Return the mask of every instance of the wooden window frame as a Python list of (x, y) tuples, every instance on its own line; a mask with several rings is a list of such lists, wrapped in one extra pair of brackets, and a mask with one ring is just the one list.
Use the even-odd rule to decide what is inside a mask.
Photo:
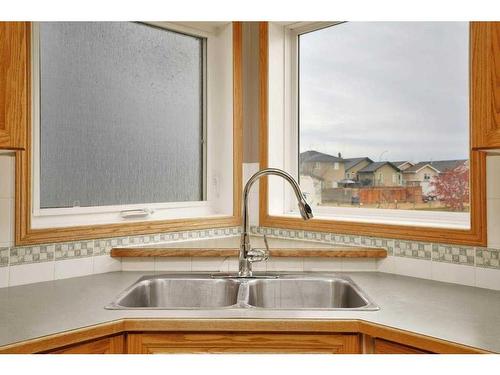
[(26, 38), (27, 33), (26, 28), (26, 24), (22, 22), (6, 22), (0, 22), (0, 72), (1, 76), (0, 81), (0, 149), (24, 149), (26, 142), (26, 130), (18, 124), (24, 124), (27, 111), (28, 100), (26, 89), (26, 81), (28, 73), (26, 70), (26, 60), (30, 46)]
[[(491, 64), (488, 55), (481, 50), (491, 38), (489, 28), (484, 26), (485, 22), (470, 22), (470, 29), (470, 167), (470, 208), (471, 225), (469, 229), (453, 229), (430, 227), (352, 222), (323, 219), (315, 219), (304, 221), (298, 217), (294, 218), (269, 215), (268, 181), (265, 177), (260, 180), (259, 221), (260, 226), (347, 234), (443, 243), (466, 245), (487, 246), (486, 206), (486, 154), (472, 148), (472, 141), (478, 137), (477, 133), (481, 127), (478, 123), (484, 120), (477, 113), (484, 110), (483, 98), (491, 87), (483, 82), (485, 67)], [(261, 22), (259, 27), (260, 53), (259, 59), (260, 63), (259, 103), (260, 109), (259, 119), (260, 123), (260, 168), (267, 168), (269, 152), (268, 147), (268, 69), (269, 59), (268, 22)]]
[[(27, 78), (27, 95), (29, 102), (26, 109), (24, 124), (27, 130), (26, 150), (16, 151), (15, 172), (15, 244), (19, 246), (37, 244), (123, 236), (157, 233), (175, 231), (225, 227), (241, 225), (242, 160), (243, 156), (242, 137), (243, 116), (242, 107), (243, 94), (242, 79), (242, 22), (232, 22), (232, 40), (233, 102), (233, 200), (233, 212), (231, 216), (207, 217), (151, 221), (127, 223), (101, 224), (37, 229), (31, 227), (32, 197), (32, 134), (31, 107), (31, 77)], [(31, 22), (26, 22), (28, 46), (31, 42)], [(28, 48), (27, 65), (27, 71), (30, 72), (30, 48)]]

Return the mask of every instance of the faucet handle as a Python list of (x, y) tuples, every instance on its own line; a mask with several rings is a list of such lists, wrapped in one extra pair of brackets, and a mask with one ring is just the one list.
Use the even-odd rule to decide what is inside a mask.
[(267, 261), (269, 258), (270, 253), (269, 248), (269, 247), (266, 235), (263, 236), (264, 240), (265, 248), (255, 248), (251, 249), (248, 253), (248, 261), (251, 263), (263, 261)]

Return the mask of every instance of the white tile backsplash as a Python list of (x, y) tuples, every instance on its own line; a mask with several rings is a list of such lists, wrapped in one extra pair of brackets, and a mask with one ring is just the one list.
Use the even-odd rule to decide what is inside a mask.
[(303, 263), (303, 270), (306, 272), (338, 272), (342, 271), (342, 259), (338, 258), (313, 258), (304, 258)]
[(476, 278), (476, 286), (478, 287), (491, 289), (500, 290), (500, 270), (494, 269), (485, 268), (481, 268), (477, 267), (475, 276)]
[(432, 262), (432, 279), (438, 281), (453, 283), (456, 283), (464, 285), (474, 286), (476, 281), (475, 267), (471, 266), (461, 265), (442, 262)]
[(54, 261), (49, 262), (26, 264), (18, 265), (9, 267), (9, 285), (12, 286), (20, 285), (38, 282), (49, 281), (54, 280)]
[(358, 258), (354, 259), (350, 258), (346, 258), (342, 260), (342, 270), (346, 272), (351, 271), (376, 271), (377, 267), (376, 260), (368, 258)]
[(54, 265), (54, 278), (55, 280), (90, 275), (93, 273), (93, 261), (92, 257), (87, 257), (85, 258), (81, 258), (62, 260), (56, 261)]
[(191, 258), (185, 257), (157, 257), (154, 259), (155, 263), (155, 271), (160, 272), (164, 271), (165, 272), (169, 271), (178, 272), (191, 272)]
[(239, 270), (239, 259), (235, 257), (229, 257), (231, 258), (226, 258), (227, 270), (227, 272), (238, 272)]
[(93, 256), (93, 268), (92, 273), (95, 274), (110, 272), (121, 271), (122, 265), (121, 258), (113, 258), (107, 255)]
[(377, 269), (380, 272), (391, 273), (395, 273), (395, 257), (393, 256), (388, 256), (385, 258), (381, 258), (376, 261)]
[(149, 257), (143, 258), (137, 257), (132, 257), (128, 258), (122, 258), (122, 271), (155, 271), (155, 263), (154, 258)]
[(7, 287), (9, 284), (9, 267), (0, 267), (0, 288)]
[(432, 272), (431, 261), (409, 258), (399, 257), (395, 257), (394, 264), (394, 273), (401, 275), (415, 277), (419, 278), (432, 279)]
[(200, 272), (204, 271), (215, 272), (228, 272), (228, 265), (226, 261), (226, 258), (222, 257), (197, 257), (191, 259), (191, 270), (194, 272)]
[[(280, 271), (292, 271), (298, 272), (303, 271), (304, 267), (304, 263), (303, 258), (298, 257), (288, 258), (271, 258), (267, 262), (267, 272)], [(257, 271), (257, 266), (253, 268)], [(254, 265), (258, 264), (258, 263), (254, 263)], [(260, 264), (264, 262), (259, 262)]]

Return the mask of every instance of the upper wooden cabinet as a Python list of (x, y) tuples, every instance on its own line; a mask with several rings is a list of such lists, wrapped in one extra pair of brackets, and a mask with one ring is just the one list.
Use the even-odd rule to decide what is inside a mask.
[(26, 22), (0, 22), (0, 149), (25, 149), (27, 137), (27, 121), (29, 121), (29, 76), (30, 40), (30, 23)]
[(471, 27), (471, 117), (472, 122), (471, 133), (472, 148), (477, 150), (482, 149), (500, 149), (500, 22), (472, 22)]

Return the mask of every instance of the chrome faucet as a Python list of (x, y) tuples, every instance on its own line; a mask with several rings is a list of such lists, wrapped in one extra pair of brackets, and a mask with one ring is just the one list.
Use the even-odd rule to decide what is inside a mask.
[(305, 199), (296, 180), (289, 174), (280, 169), (272, 168), (267, 168), (259, 171), (252, 176), (246, 183), (243, 194), (243, 230), (241, 238), (239, 257), (239, 277), (252, 277), (252, 263), (267, 260), (269, 257), (269, 248), (266, 236), (264, 235), (265, 249), (251, 248), (249, 236), (248, 201), (249, 191), (254, 182), (264, 175), (274, 175), (282, 177), (290, 183), (295, 193), (298, 203), (300, 214), (305, 221), (313, 218), (313, 216), (311, 208)]

